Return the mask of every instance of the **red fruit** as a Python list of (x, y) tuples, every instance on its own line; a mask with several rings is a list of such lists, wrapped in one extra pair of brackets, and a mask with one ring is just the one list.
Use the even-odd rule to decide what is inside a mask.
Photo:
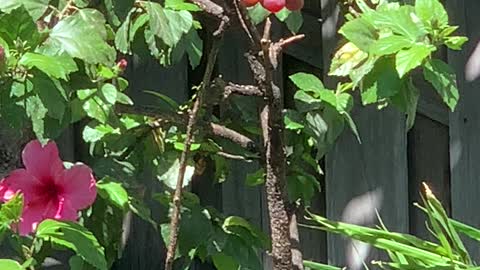
[(249, 7), (255, 6), (258, 2), (260, 0), (242, 0), (240, 1), (244, 6)]
[(286, 5), (285, 5), (288, 10), (295, 11), (302, 9), (304, 5), (304, 0), (286, 0)]
[(261, 0), (261, 3), (264, 8), (273, 13), (275, 13), (279, 11), (285, 7), (285, 0)]
[(123, 59), (119, 60), (121, 61), (118, 61), (117, 65), (120, 70), (124, 71), (127, 67), (128, 63), (127, 60)]

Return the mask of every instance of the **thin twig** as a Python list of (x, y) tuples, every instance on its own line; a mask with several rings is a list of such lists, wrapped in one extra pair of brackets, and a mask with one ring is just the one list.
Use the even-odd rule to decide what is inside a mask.
[(196, 127), (197, 120), (199, 116), (199, 112), (205, 95), (205, 89), (208, 89), (210, 84), (221, 42), (223, 35), (222, 31), (215, 36), (207, 63), (199, 94), (189, 114), (189, 119), (187, 127), (184, 152), (181, 153), (178, 177), (175, 192), (173, 198), (173, 208), (170, 226), (170, 241), (168, 247), (165, 264), (165, 270), (172, 270), (178, 239), (182, 191), (182, 190), (190, 147), (193, 140), (193, 134)]
[(247, 35), (249, 36), (253, 49), (257, 49), (260, 43), (260, 39), (261, 39), (257, 29), (253, 22), (249, 19), (247, 10), (246, 9), (243, 5), (239, 3), (239, 0), (233, 0), (238, 18)]
[(244, 156), (232, 154), (224, 152), (219, 151), (219, 152), (215, 153), (218, 155), (225, 158), (234, 160), (238, 160), (246, 162), (252, 162), (253, 160), (248, 158)]

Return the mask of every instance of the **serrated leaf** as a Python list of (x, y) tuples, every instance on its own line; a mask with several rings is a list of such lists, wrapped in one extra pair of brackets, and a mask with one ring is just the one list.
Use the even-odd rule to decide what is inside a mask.
[(74, 60), (70, 57), (65, 55), (63, 56), (51, 56), (34, 53), (25, 53), (21, 58), (18, 63), (30, 69), (34, 67), (38, 68), (42, 72), (51, 77), (58, 79), (68, 80), (68, 74), (69, 74), (78, 70), (78, 68)]
[(396, 69), (401, 79), (406, 74), (413, 69), (421, 65), (424, 60), (436, 49), (430, 45), (420, 44), (416, 44), (408, 49), (402, 50), (396, 54)]
[(62, 120), (64, 116), (67, 107), (67, 102), (65, 90), (61, 86), (59, 82), (54, 80), (50, 78), (44, 74), (36, 72), (31, 80), (33, 86), (33, 90), (38, 96), (41, 100), (43, 104), (48, 111), (48, 115), (57, 120)]
[(376, 43), (372, 46), (370, 53), (380, 56), (393, 54), (405, 48), (411, 47), (413, 45), (412, 41), (407, 38), (403, 36), (397, 35), (389, 35), (391, 36), (384, 37), (374, 42)]
[(202, 57), (203, 51), (203, 41), (199, 36), (196, 30), (192, 29), (191, 29), (185, 37), (186, 47), (185, 49), (188, 55), (189, 60), (190, 64), (193, 69), (197, 67), (200, 63)]
[(176, 11), (165, 9), (158, 3), (148, 2), (146, 4), (148, 15), (149, 13), (150, 30), (164, 42), (167, 46), (173, 47), (179, 42), (183, 34), (185, 34), (189, 32), (193, 25), (193, 18), (191, 14), (187, 11)]
[(6, 202), (1, 205), (0, 210), (0, 224), (3, 226), (7, 226), (11, 224), (13, 222), (20, 220), (23, 208), (23, 196), (20, 194), (16, 194), (15, 196)]
[(442, 29), (448, 25), (448, 16), (447, 12), (440, 1), (436, 0), (415, 0), (415, 12), (420, 19), (427, 25), (432, 29), (438, 29), (438, 28)]
[(374, 103), (386, 98), (393, 96), (401, 90), (403, 85), (398, 73), (394, 70), (395, 64), (392, 58), (382, 58), (376, 62), (374, 67), (372, 71), (364, 77), (361, 86), (362, 93), (361, 94), (363, 106)]
[(289, 76), (289, 79), (299, 88), (304, 91), (309, 92), (317, 93), (324, 89), (326, 89), (325, 88), (322, 82), (319, 78), (312, 74), (300, 72)]
[(97, 96), (95, 96), (86, 100), (82, 106), (87, 115), (92, 118), (97, 120), (101, 123), (106, 123), (106, 121), (110, 112), (110, 110), (111, 106), (107, 104), (101, 99)]
[(72, 57), (81, 59), (89, 63), (95, 64), (100, 63), (110, 66), (114, 62), (115, 56), (115, 50), (106, 42), (107, 36), (107, 31), (105, 27), (106, 22), (103, 16), (99, 11), (92, 9), (82, 9), (58, 22), (51, 31), (45, 45), (55, 49), (60, 53), (66, 52)]
[(392, 30), (396, 34), (401, 35), (407, 38), (413, 42), (416, 42), (420, 37), (425, 35), (426, 31), (421, 23), (421, 22), (414, 21), (415, 16), (413, 8), (410, 6), (403, 6), (393, 9), (387, 9), (379, 10), (375, 12), (371, 12), (364, 15), (366, 19), (383, 30), (388, 29)]
[(114, 85), (109, 83), (107, 83), (102, 86), (101, 91), (102, 95), (108, 103), (112, 105), (115, 104), (115, 103), (117, 99), (118, 91)]
[(131, 20), (132, 12), (130, 12), (123, 23), (121, 25), (118, 29), (115, 35), (115, 45), (117, 49), (121, 52), (125, 54), (130, 53), (130, 39), (129, 37), (131, 24)]
[(468, 38), (463, 36), (451, 36), (446, 38), (445, 38), (444, 42), (446, 46), (450, 49), (455, 50), (461, 50), (464, 43), (468, 41)]
[(333, 58), (330, 66), (329, 75), (338, 76), (347, 76), (351, 74), (358, 66), (368, 58), (368, 53), (364, 52), (357, 47), (352, 43), (348, 42), (339, 49), (335, 54)]
[(127, 192), (119, 182), (113, 182), (108, 176), (97, 183), (97, 189), (100, 196), (114, 204), (118, 208), (123, 210), (127, 209), (129, 201), (129, 197)]
[(370, 52), (371, 47), (377, 39), (378, 35), (373, 25), (367, 20), (359, 16), (358, 18), (351, 20), (346, 23), (340, 28), (339, 33), (343, 35), (347, 40), (351, 42), (357, 47), (361, 50), (365, 52)]
[(38, 226), (36, 233), (37, 238), (52, 242), (70, 249), (76, 252), (76, 254), (88, 263), (100, 270), (107, 270), (107, 262), (106, 262), (103, 249), (94, 235), (85, 228), (75, 223), (52, 220), (43, 220)]
[(190, 11), (195, 12), (203, 10), (195, 4), (186, 2), (183, 0), (166, 0), (165, 3), (165, 7), (171, 9), (179, 11), (182, 10)]
[(419, 90), (415, 86), (410, 80), (405, 87), (394, 96), (393, 95), (390, 99), (393, 105), (394, 105), (407, 114), (406, 126), (407, 130), (412, 128), (415, 120), (418, 101), (420, 94)]
[(15, 9), (8, 14), (0, 14), (0, 33), (2, 33), (2, 36), (8, 44), (13, 45), (15, 41), (19, 39), (26, 42), (28, 46), (35, 47), (40, 40), (40, 35), (37, 26), (28, 13), (24, 8)]
[(133, 22), (130, 27), (129, 34), (129, 42), (133, 42), (136, 34), (140, 28), (142, 28), (149, 20), (149, 15), (144, 13), (137, 17)]
[(1, 0), (0, 3), (0, 10), (6, 13), (10, 13), (13, 10), (18, 8), (23, 5), (30, 15), (31, 16), (33, 21), (37, 21), (45, 12), (47, 10), (48, 6), (50, 0)]
[(84, 129), (82, 133), (82, 136), (85, 142), (96, 142), (100, 140), (105, 136), (109, 134), (120, 134), (120, 130), (109, 125), (100, 124), (100, 125), (93, 126), (87, 125)]
[(432, 59), (425, 64), (423, 70), (425, 79), (431, 83), (447, 105), (453, 111), (455, 108), (459, 98), (459, 95), (456, 83), (456, 76), (455, 72), (449, 65), (442, 61), (437, 59)]

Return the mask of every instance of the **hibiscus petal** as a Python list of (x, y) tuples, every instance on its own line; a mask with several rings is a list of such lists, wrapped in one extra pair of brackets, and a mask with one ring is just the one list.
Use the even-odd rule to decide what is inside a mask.
[(45, 210), (45, 206), (42, 204), (32, 204), (25, 207), (24, 208), (21, 219), (20, 218), (20, 223), (18, 226), (19, 234), (22, 235), (27, 235), (36, 230), (36, 229), (38, 225), (43, 219), (43, 215)]
[(41, 184), (39, 180), (24, 169), (19, 169), (13, 171), (4, 179), (0, 182), (0, 201), (8, 201), (19, 191), (23, 194), (25, 203), (29, 202), (36, 199), (43, 195), (38, 193), (40, 189)]
[(95, 200), (96, 196), (96, 184), (94, 176), (93, 178), (92, 170), (87, 166), (83, 164), (76, 164), (69, 169), (64, 171), (62, 175), (58, 176), (55, 180), (57, 185), (62, 186), (62, 196), (66, 200), (70, 202), (71, 206), (75, 209), (79, 210), (84, 209), (93, 204)]
[(29, 173), (35, 176), (39, 180), (43, 182), (51, 181), (55, 176), (63, 170), (63, 163), (60, 158), (57, 146), (54, 141), (49, 141), (43, 148), (38, 140), (33, 140), (26, 145), (22, 153), (22, 157), (23, 163)]

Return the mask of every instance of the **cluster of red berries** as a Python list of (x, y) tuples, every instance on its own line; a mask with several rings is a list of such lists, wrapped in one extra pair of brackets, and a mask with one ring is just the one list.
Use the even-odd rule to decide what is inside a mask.
[(285, 7), (289, 10), (292, 11), (300, 10), (304, 5), (304, 0), (240, 0), (246, 7), (250, 7), (255, 5), (259, 2), (265, 9), (273, 13), (275, 13), (279, 11)]

